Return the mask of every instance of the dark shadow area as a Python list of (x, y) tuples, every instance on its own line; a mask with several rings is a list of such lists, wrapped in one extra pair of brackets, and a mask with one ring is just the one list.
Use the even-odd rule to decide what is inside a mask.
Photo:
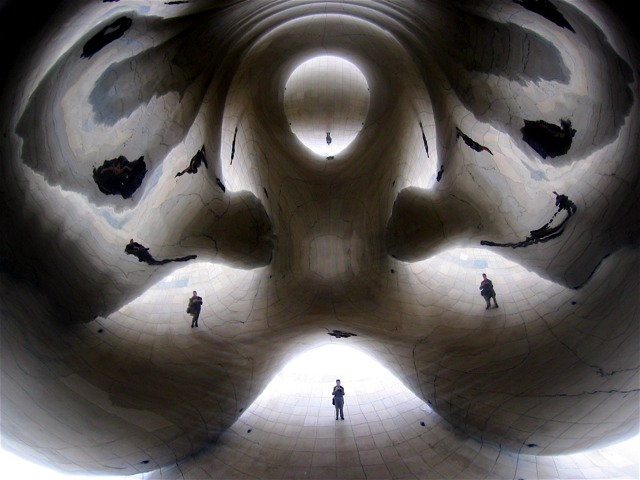
[(123, 155), (117, 158), (104, 161), (103, 166), (93, 169), (93, 178), (102, 193), (109, 195), (120, 195), (124, 198), (130, 198), (139, 187), (143, 180), (147, 171), (143, 156), (133, 162), (129, 162)]
[[(155, 16), (138, 16), (132, 12), (131, 16), (136, 23), (136, 30), (129, 32), (133, 40), (150, 32), (158, 31), (175, 32), (172, 36), (161, 43), (109, 65), (97, 79), (89, 97), (95, 116), (95, 121), (111, 126), (128, 117), (141, 106), (146, 106), (155, 97), (161, 97), (170, 92), (175, 92), (180, 98), (184, 98), (188, 91), (195, 106), (204, 97), (207, 78), (211, 78), (223, 56), (225, 49), (210, 51), (204, 46), (221, 41), (216, 30), (203, 31), (202, 25), (207, 23), (208, 14), (192, 17), (190, 28), (185, 28), (186, 22), (175, 18), (162, 19)], [(162, 112), (165, 118), (179, 116), (183, 129), (172, 127), (172, 143), (177, 142), (192, 123), (197, 109), (188, 109), (184, 112)], [(142, 83), (147, 88), (139, 88)]]
[(347, 338), (353, 336), (357, 336), (357, 334), (349, 332), (346, 332), (337, 330), (333, 330), (327, 334), (336, 338)]
[(571, 128), (571, 121), (560, 119), (560, 126), (548, 123), (542, 120), (533, 121), (524, 119), (525, 125), (521, 130), (523, 136), (523, 140), (528, 144), (544, 159), (548, 156), (553, 158), (567, 154), (572, 144), (572, 140), (576, 133), (575, 129)]
[[(483, 240), (479, 243), (482, 245), (489, 246), (508, 247), (517, 248), (522, 247), (526, 247), (533, 244), (543, 243), (558, 237), (563, 233), (569, 219), (577, 210), (577, 206), (566, 195), (553, 192), (556, 196), (555, 204), (558, 209), (547, 223), (538, 229), (530, 231), (530, 235), (525, 240), (514, 243), (499, 243)], [(562, 210), (566, 211), (566, 217), (558, 224), (554, 226), (553, 224), (556, 217)]]
[(514, 0), (514, 2), (533, 12), (542, 16), (548, 20), (561, 27), (566, 28), (575, 33), (575, 31), (565, 18), (549, 0)]
[(50, 0), (39, 3), (35, 9), (33, 3), (16, 0), (0, 0), (0, 41), (8, 48), (3, 48), (0, 55), (3, 67), (0, 71), (0, 88), (4, 88), (4, 83), (12, 71), (13, 63), (18, 59), (22, 59), (24, 54), (18, 46), (24, 46), (35, 32), (40, 31), (44, 25), (51, 21), (51, 17), (63, 0)]
[[(575, 73), (572, 64), (562, 58), (562, 45), (514, 23), (500, 26), (482, 18), (465, 20), (463, 24), (448, 23), (443, 25), (441, 33), (443, 40), (451, 32), (455, 32), (455, 48), (447, 48), (448, 42), (443, 42), (444, 50), (438, 53), (451, 59), (459, 59), (465, 69), (457, 69), (443, 59), (449, 66), (448, 74), (454, 88), (463, 102), (476, 116), (478, 120), (489, 123), (497, 130), (504, 131), (505, 125), (510, 124), (508, 129), (514, 137), (520, 136), (521, 121), (511, 123), (510, 115), (506, 113), (517, 108), (513, 101), (482, 92), (483, 77), (473, 74), (477, 72), (493, 75), (519, 83), (524, 90), (522, 94), (527, 96), (526, 90), (532, 81), (539, 86), (545, 81), (555, 82), (567, 86)], [(587, 16), (577, 5), (553, 0), (579, 33), (577, 37), (548, 24), (551, 30), (558, 30), (560, 35), (569, 35), (579, 42), (590, 42), (603, 48), (602, 63), (599, 69), (606, 87), (580, 95), (581, 99), (571, 113), (576, 130), (584, 130), (582, 120), (590, 122), (590, 136), (588, 140), (582, 135), (573, 140), (572, 147), (566, 157), (558, 157), (554, 165), (560, 162), (564, 165), (583, 158), (616, 140), (626, 118), (635, 106), (636, 101), (633, 92), (635, 68), (622, 57), (594, 18)], [(638, 40), (633, 18), (632, 7), (619, 0), (610, 0), (611, 14), (619, 15), (629, 26), (629, 49)], [(548, 23), (544, 18), (529, 14), (533, 22)], [(469, 88), (468, 81), (473, 82), (477, 86)], [(597, 121), (591, 114), (598, 111)], [(567, 115), (560, 112), (556, 119)]]
[(126, 31), (132, 26), (132, 19), (124, 16), (119, 18), (104, 28), (85, 43), (81, 57), (84, 58), (89, 58), (111, 42), (123, 36)]
[[(456, 23), (446, 23), (442, 25), (442, 48), (438, 53), (462, 65), (465, 72), (478, 72), (496, 76), (520, 83), (524, 87), (530, 82), (546, 81), (567, 84), (571, 78), (571, 71), (564, 62), (558, 46), (542, 36), (514, 23), (502, 23), (478, 16), (461, 13)], [(452, 70), (450, 75), (455, 75), (454, 85), (461, 80), (460, 87), (464, 87), (466, 75), (458, 76), (461, 72)], [(460, 98), (472, 101), (473, 91), (460, 90)], [(449, 36), (455, 36), (455, 41), (449, 41)]]

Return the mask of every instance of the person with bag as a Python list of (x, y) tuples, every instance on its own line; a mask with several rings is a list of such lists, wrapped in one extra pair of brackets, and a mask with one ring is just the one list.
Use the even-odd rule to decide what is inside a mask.
[(192, 297), (190, 297), (187, 308), (187, 314), (192, 315), (192, 319), (191, 328), (198, 327), (198, 321), (200, 314), (203, 301), (201, 297), (197, 295), (197, 291), (193, 291)]
[(341, 419), (344, 420), (343, 405), (344, 407), (344, 397), (345, 393), (344, 389), (341, 385), (340, 379), (336, 379), (336, 384), (333, 388), (333, 393), (332, 391), (333, 398), (332, 402), (335, 408), (336, 414), (336, 420), (338, 420), (339, 415)]
[(498, 306), (496, 298), (496, 294), (494, 290), (493, 285), (491, 280), (487, 278), (487, 276), (484, 272), (482, 275), (483, 279), (479, 287), (481, 295), (484, 299), (486, 303), (486, 309), (490, 308), (491, 299), (493, 299), (494, 305), (496, 309)]

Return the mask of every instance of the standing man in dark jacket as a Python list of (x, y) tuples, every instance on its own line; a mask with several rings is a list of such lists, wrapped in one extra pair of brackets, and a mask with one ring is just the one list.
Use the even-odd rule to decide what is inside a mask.
[(191, 328), (198, 327), (198, 321), (200, 314), (203, 301), (201, 297), (197, 295), (197, 291), (193, 291), (193, 295), (189, 300), (187, 311), (192, 317), (192, 321)]
[(345, 394), (344, 389), (341, 385), (339, 379), (337, 379), (336, 384), (333, 388), (332, 394), (334, 398), (333, 402), (335, 407), (336, 413), (336, 420), (338, 420), (338, 415), (344, 421), (343, 405), (344, 407), (344, 398), (343, 398)]
[(485, 299), (486, 305), (486, 309), (490, 308), (491, 299), (493, 299), (494, 304), (495, 308), (499, 308), (496, 299), (496, 294), (494, 290), (493, 285), (491, 280), (487, 278), (487, 276), (484, 272), (482, 275), (483, 279), (479, 287), (481, 292), (482, 297)]

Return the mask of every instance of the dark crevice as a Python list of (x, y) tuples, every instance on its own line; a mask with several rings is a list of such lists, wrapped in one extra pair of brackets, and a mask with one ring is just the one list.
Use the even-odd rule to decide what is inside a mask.
[(119, 18), (104, 28), (85, 43), (81, 57), (84, 58), (89, 58), (110, 43), (123, 36), (126, 31), (132, 26), (132, 20), (128, 17), (124, 16)]
[(575, 30), (553, 4), (548, 0), (514, 0), (514, 2), (535, 13), (542, 16), (560, 27), (565, 28), (575, 33)]

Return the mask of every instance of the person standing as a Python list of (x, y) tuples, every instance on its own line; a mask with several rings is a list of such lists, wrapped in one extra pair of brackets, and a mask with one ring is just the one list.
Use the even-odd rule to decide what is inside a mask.
[(339, 415), (341, 419), (344, 420), (344, 414), (343, 410), (344, 402), (344, 396), (345, 394), (344, 389), (341, 385), (340, 379), (336, 379), (336, 384), (333, 388), (332, 394), (334, 398), (333, 399), (333, 403), (335, 407), (336, 415), (336, 420), (338, 420)]
[(193, 295), (189, 300), (187, 311), (192, 317), (192, 321), (191, 328), (198, 327), (198, 321), (200, 314), (203, 301), (201, 297), (197, 295), (197, 291), (193, 291)]
[(494, 305), (496, 309), (498, 306), (496, 298), (496, 294), (493, 287), (492, 280), (488, 279), (485, 273), (482, 274), (483, 279), (481, 283), (479, 288), (482, 296), (485, 300), (486, 304), (486, 309), (490, 309), (491, 299), (493, 299)]

